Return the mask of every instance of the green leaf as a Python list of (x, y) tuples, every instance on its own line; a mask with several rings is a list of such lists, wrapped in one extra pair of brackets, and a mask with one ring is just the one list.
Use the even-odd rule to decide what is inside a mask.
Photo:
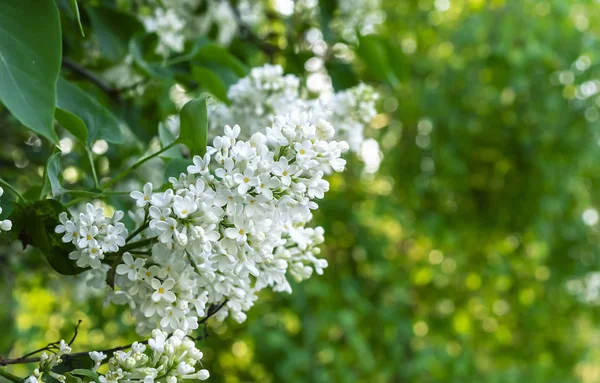
[(247, 66), (229, 52), (222, 46), (215, 44), (208, 44), (198, 48), (198, 50), (194, 57), (194, 61), (200, 64), (215, 63), (230, 69), (239, 77), (243, 77), (247, 74), (248, 70)]
[[(160, 122), (158, 126), (159, 139), (163, 148), (175, 142), (177, 138), (173, 135), (164, 122)], [(181, 158), (182, 154), (177, 146), (174, 146), (161, 154), (160, 156), (164, 158)]]
[(190, 51), (179, 56), (177, 56), (169, 60), (167, 65), (171, 65), (188, 61), (192, 60), (196, 56), (200, 49), (212, 43), (210, 39), (204, 36), (200, 36), (194, 43)]
[(125, 13), (106, 7), (99, 6), (95, 7), (89, 6), (86, 10), (90, 18), (94, 32), (104, 56), (108, 59), (115, 61), (121, 59), (127, 54), (129, 46), (129, 41), (138, 33), (144, 33), (143, 25), (132, 15)]
[[(72, 354), (68, 359), (53, 367), (51, 371), (57, 374), (64, 375), (67, 383), (88, 383), (92, 381), (97, 381), (97, 379), (86, 377), (82, 378), (73, 375), (72, 371), (78, 369), (80, 370), (91, 371), (95, 363), (90, 359), (88, 354), (78, 355)], [(58, 380), (46, 373), (44, 376), (46, 383), (60, 383)]]
[(371, 73), (377, 78), (381, 80), (385, 80), (394, 87), (399, 86), (399, 81), (392, 70), (390, 60), (385, 42), (376, 35), (368, 35), (366, 36), (359, 36), (359, 41), (358, 52), (360, 56), (366, 63)]
[(69, 372), (67, 372), (62, 375), (64, 375), (66, 379), (66, 383), (83, 383), (83, 380), (80, 378), (76, 376), (74, 376)]
[(164, 60), (155, 54), (155, 49), (158, 42), (158, 36), (154, 33), (134, 37), (129, 43), (129, 51), (137, 67), (146, 75), (152, 77), (168, 77), (172, 74), (169, 69), (163, 66), (161, 60)]
[(60, 162), (61, 152), (57, 152), (50, 157), (47, 163), (46, 174), (48, 182), (49, 180), (52, 196), (54, 197), (58, 196), (64, 193), (67, 190), (61, 186), (59, 179), (61, 172)]
[(84, 122), (80, 118), (69, 112), (63, 109), (57, 107), (55, 110), (55, 119), (67, 130), (76, 138), (82, 143), (84, 144), (87, 142), (88, 132), (87, 128)]
[(331, 41), (336, 37), (331, 29), (331, 22), (333, 19), (335, 12), (338, 7), (338, 0), (318, 0), (319, 9), (320, 21), (320, 26), (326, 41)]
[(54, 1), (48, 0), (1, 0), (0, 5), (0, 100), (22, 124), (57, 144), (58, 139), (53, 128), (56, 83), (61, 63), (62, 49), (59, 13)]
[[(116, 143), (122, 142), (122, 137), (119, 120), (113, 115), (98, 102), (87, 93), (75, 85), (59, 77), (57, 91), (57, 106), (62, 109), (78, 117), (84, 122), (88, 132), (87, 144), (99, 139), (103, 139), (109, 142)], [(83, 137), (80, 125), (73, 131), (78, 131), (77, 136), (70, 128), (69, 130), (78, 138)], [(71, 118), (70, 122), (75, 121)], [(59, 122), (62, 124), (64, 120)]]
[(207, 110), (206, 97), (202, 97), (190, 101), (184, 105), (180, 112), (180, 134), (177, 140), (178, 142), (186, 145), (190, 151), (190, 155), (202, 155), (206, 152), (208, 129), (208, 114)]
[(53, 199), (47, 199), (39, 201), (35, 201), (17, 209), (11, 215), (11, 220), (14, 214), (16, 222), (22, 222), (18, 225), (21, 229), (19, 237), (25, 245), (30, 244), (39, 249), (45, 257), (50, 266), (59, 273), (65, 275), (75, 275), (85, 270), (78, 267), (73, 260), (69, 259), (69, 253), (74, 250), (74, 245), (63, 243), (59, 234), (55, 233), (55, 228), (60, 222), (58, 218), (59, 214), (68, 210), (58, 201)]
[(70, 0), (70, 3), (75, 14), (78, 24), (80, 31), (82, 36), (85, 37), (85, 35), (81, 19), (79, 8), (77, 1), (78, 0)]
[(227, 91), (226, 87), (224, 83), (218, 75), (212, 71), (204, 67), (193, 65), (192, 68), (192, 75), (193, 79), (201, 85), (212, 94), (220, 100), (226, 102), (227, 100)]
[(36, 200), (40, 199), (40, 194), (42, 189), (42, 185), (37, 183), (28, 187), (22, 194), (23, 198), (27, 200)]
[(353, 68), (351, 64), (340, 61), (332, 60), (327, 60), (326, 67), (328, 72), (331, 78), (334, 89), (339, 90), (350, 88), (358, 84), (358, 80), (356, 74), (353, 72)]
[(166, 164), (164, 178), (164, 183), (168, 182), (169, 177), (179, 177), (180, 173), (184, 173), (187, 171), (187, 167), (193, 163), (189, 159), (179, 158), (173, 158), (168, 160)]
[(98, 381), (99, 377), (99, 373), (90, 370), (82, 369), (75, 369), (69, 372), (72, 374), (87, 377), (93, 379), (94, 381)]

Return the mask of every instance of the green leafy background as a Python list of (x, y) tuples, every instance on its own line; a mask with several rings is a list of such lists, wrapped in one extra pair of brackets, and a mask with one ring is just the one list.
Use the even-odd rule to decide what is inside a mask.
[[(214, 382), (600, 382), (600, 319), (595, 304), (583, 303), (566, 289), (568, 283), (600, 268), (599, 225), (584, 225), (583, 212), (600, 204), (599, 96), (584, 98), (578, 92), (580, 84), (598, 78), (600, 3), (590, 0), (451, 0), (449, 10), (438, 10), (440, 1), (388, 1), (383, 3), (387, 17), (378, 34), (365, 36), (349, 44), (356, 57), (350, 64), (331, 56), (326, 66), (338, 90), (362, 81), (375, 85), (382, 94), (378, 115), (366, 135), (379, 140), (384, 159), (376, 174), (367, 175), (361, 162), (350, 155), (347, 173), (331, 178), (332, 187), (314, 220), (327, 230), (323, 253), (330, 265), (324, 274), (294, 287), (293, 295), (263, 293), (244, 324), (208, 322), (209, 338), (198, 344)], [(63, 67), (58, 85), (58, 125), (49, 124), (48, 105), (41, 94), (30, 99), (40, 117), (32, 122), (24, 118), (22, 105), (14, 108), (7, 99), (5, 65), (0, 70), (0, 175), (27, 195), (38, 196), (41, 188), (95, 190), (88, 159), (91, 142), (101, 138), (111, 143), (103, 154), (93, 156), (100, 180), (114, 175), (143, 155), (148, 147), (158, 147), (158, 122), (177, 112), (168, 91), (177, 82), (192, 96), (223, 99), (228, 86), (252, 67), (272, 60), (290, 72), (302, 75), (309, 54), (294, 49), (315, 20), (269, 19), (265, 41), (278, 49), (266, 54), (255, 41), (238, 36), (228, 48), (211, 43), (212, 35), (200, 37), (166, 65), (153, 52), (156, 36), (140, 34), (143, 29), (122, 1), (80, 1), (77, 14), (70, 0), (57, 1), (62, 27)], [(74, 351), (113, 347), (135, 339), (132, 320), (123, 307), (103, 307), (100, 296), (78, 305), (74, 277), (56, 274), (33, 247), (23, 251), (21, 242), (3, 239), (0, 255), (0, 355), (15, 357), (52, 341), (69, 337), (78, 319), (82, 320)], [(81, 75), (80, 66), (106, 80), (128, 54), (144, 87), (143, 94), (107, 80), (110, 89), (103, 89)], [(22, 15), (25, 24), (0, 23), (0, 57), (23, 54), (7, 45), (6, 33), (51, 26), (50, 19), (37, 20), (46, 12), (52, 13), (53, 2)], [(24, 129), (21, 123), (50, 140), (70, 134), (77, 138), (71, 152), (48, 163), (49, 186), (43, 186), (47, 160), (54, 151), (50, 142)], [(60, 60), (61, 44), (49, 38), (42, 50), (54, 64)], [(164, 166), (158, 157), (134, 172), (136, 179), (145, 182), (149, 167)], [(323, 21), (337, 12), (334, 1), (321, 3)], [(6, 188), (1, 202), (7, 216), (15, 199)], [(0, 21), (17, 5), (18, 0), (0, 3)], [(106, 201), (116, 208), (126, 207), (126, 198), (114, 195)], [(183, 161), (176, 156), (167, 163), (167, 173), (178, 171)], [(592, 64), (583, 72), (573, 64), (584, 55)], [(51, 65), (38, 72), (40, 82), (53, 77)], [(25, 376), (32, 366), (15, 366), (9, 371)], [(336, 36), (327, 28), (324, 38), (335, 42)], [(55, 207), (44, 205), (39, 214)]]

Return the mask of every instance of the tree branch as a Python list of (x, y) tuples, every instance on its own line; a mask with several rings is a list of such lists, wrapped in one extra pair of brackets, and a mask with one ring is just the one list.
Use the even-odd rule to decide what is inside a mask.
[[(27, 357), (29, 356), (48, 349), (52, 345), (59, 343), (55, 341), (44, 348), (37, 350), (22, 357), (14, 359), (6, 359), (0, 358), (0, 367), (9, 365), (31, 363), (36, 363), (40, 361), (40, 357)], [(207, 321), (224, 307), (228, 300), (226, 300), (218, 305), (211, 305), (208, 310), (207, 316), (202, 319), (197, 323), (201, 324), (205, 324)], [(133, 344), (133, 343), (126, 345), (98, 351), (110, 356), (116, 352), (130, 348)], [(81, 352), (63, 355), (61, 358), (65, 361), (76, 359), (80, 357), (88, 356), (90, 352), (86, 351), (87, 352)], [(206, 339), (207, 335), (205, 327), (205, 335), (198, 337), (189, 337), (193, 340), (199, 340)], [(81, 321), (80, 320), (75, 330), (75, 333), (70, 342), (74, 341), (77, 334), (77, 329)], [(148, 340), (137, 343), (143, 344), (147, 344)]]
[(218, 312), (225, 306), (228, 301), (228, 299), (227, 299), (219, 305), (217, 306), (215, 305), (211, 305), (208, 310), (207, 316), (198, 322), (199, 325), (203, 323), (203, 335), (197, 336), (198, 337), (193, 337), (187, 336), (194, 341), (199, 341), (207, 339), (209, 335), (207, 328), (207, 322), (209, 318), (213, 316)]
[[(57, 348), (61, 341), (56, 341), (50, 343), (43, 347), (34, 351), (28, 353), (19, 358), (14, 359), (12, 360), (0, 358), (0, 366), (3, 366), (9, 364), (30, 363), (28, 362), (40, 360), (38, 358), (28, 358), (33, 355), (34, 355), (43, 351), (50, 351)], [(73, 335), (71, 339), (68, 343), (69, 346), (74, 342), (78, 334), (78, 329), (82, 321), (80, 319), (75, 327)], [(12, 361), (12, 363), (4, 363), (8, 361)]]
[(63, 58), (62, 63), (63, 68), (67, 68), (78, 75), (86, 79), (97, 87), (105, 93), (112, 99), (121, 102), (122, 100), (118, 89), (112, 87), (103, 79), (94, 73), (77, 63), (67, 58)]
[(69, 346), (71, 346), (75, 340), (78, 334), (78, 329), (80, 325), (82, 322), (82, 320), (80, 319), (75, 327), (74, 332), (74, 333), (71, 339), (68, 343)]

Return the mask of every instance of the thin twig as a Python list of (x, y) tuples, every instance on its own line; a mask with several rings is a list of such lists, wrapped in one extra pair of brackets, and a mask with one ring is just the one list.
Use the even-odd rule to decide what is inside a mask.
[(207, 316), (198, 322), (199, 325), (203, 324), (204, 332), (205, 333), (201, 336), (195, 337), (191, 337), (189, 338), (195, 341), (199, 341), (204, 340), (208, 338), (209, 334), (207, 330), (207, 321), (218, 312), (227, 304), (228, 300), (227, 298), (226, 300), (217, 306), (218, 305), (211, 305), (208, 310)]
[(111, 98), (121, 103), (121, 97), (118, 89), (116, 89), (111, 86), (103, 79), (97, 75), (86, 68), (75, 62), (67, 58), (63, 58), (62, 62), (62, 66), (83, 77), (89, 81), (105, 93)]
[[(22, 357), (15, 359), (4, 359), (0, 358), (0, 366), (19, 364), (32, 363), (39, 362), (41, 358), (37, 357), (33, 358)], [(204, 324), (222, 308), (228, 302), (226, 300), (218, 305), (212, 305), (209, 307), (207, 316), (198, 322), (200, 324)], [(130, 348), (133, 344), (133, 343), (126, 345), (98, 351), (110, 356), (116, 352)], [(89, 352), (79, 352), (77, 353), (67, 354), (62, 356), (63, 361), (66, 361), (89, 355)], [(205, 339), (202, 337), (189, 337), (193, 340), (200, 340)], [(149, 340), (138, 342), (140, 344), (147, 344)], [(32, 353), (25, 355), (27, 356), (32, 355)]]
[(127, 92), (136, 88), (142, 85), (148, 84), (147, 83), (151, 80), (147, 78), (146, 78), (132, 84), (123, 86), (115, 89), (113, 91), (121, 94)]
[(147, 228), (148, 228), (149, 223), (147, 221), (147, 217), (146, 217), (143, 224), (133, 232), (126, 238), (126, 242), (128, 242), (134, 238), (144, 230)]
[[(34, 355), (43, 351), (50, 351), (57, 348), (61, 341), (55, 341), (57, 342), (52, 342), (41, 348), (26, 354), (21, 357), (12, 360), (14, 363), (5, 363), (11, 360), (0, 358), (0, 366), (10, 364), (27, 363), (32, 360), (30, 359), (39, 360), (39, 358), (28, 358), (33, 355)], [(80, 319), (75, 327), (74, 333), (71, 339), (68, 344), (70, 346), (75, 340), (78, 334), (78, 329), (82, 321)]]
[(74, 332), (74, 333), (71, 339), (68, 343), (69, 346), (71, 346), (75, 340), (78, 334), (78, 329), (80, 325), (82, 322), (82, 320), (80, 319), (75, 327)]
[(87, 153), (91, 169), (95, 187), (97, 189), (99, 189), (99, 183), (96, 170), (92, 152), (91, 149), (86, 146), (85, 149)]
[(119, 253), (121, 253), (142, 247), (145, 247), (152, 244), (156, 238), (157, 237), (152, 237), (154, 238), (148, 238), (127, 244), (125, 246), (121, 247)]
[(123, 171), (119, 174), (102, 185), (103, 188), (106, 188), (112, 186), (130, 173), (138, 168), (146, 162), (156, 157), (179, 143), (175, 140), (174, 142), (164, 147), (158, 151), (139, 160), (135, 164), (128, 168)]

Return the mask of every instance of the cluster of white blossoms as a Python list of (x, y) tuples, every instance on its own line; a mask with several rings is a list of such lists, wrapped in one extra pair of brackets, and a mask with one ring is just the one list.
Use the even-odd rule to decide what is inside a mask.
[(173, 53), (181, 53), (184, 48), (185, 41), (194, 39), (201, 35), (207, 35), (213, 26), (219, 27), (215, 38), (219, 44), (228, 45), (239, 32), (240, 28), (239, 24), (240, 20), (247, 27), (254, 29), (266, 20), (262, 3), (249, 0), (239, 0), (235, 9), (229, 1), (213, 0), (136, 0), (139, 6), (143, 7), (144, 11), (140, 12), (139, 18), (144, 25), (147, 32), (156, 33), (159, 39), (159, 43), (155, 52), (166, 57)]
[(275, 116), (287, 114), (299, 110), (308, 112), (311, 121), (315, 122), (322, 117), (336, 127), (336, 139), (347, 141), (352, 151), (357, 152), (364, 139), (364, 130), (376, 114), (376, 102), (379, 96), (372, 87), (364, 84), (336, 93), (329, 97), (321, 97), (314, 99), (306, 98), (308, 92), (300, 87), (300, 80), (297, 76), (289, 74), (285, 76), (281, 66), (268, 64), (262, 67), (253, 68), (248, 76), (241, 79), (229, 88), (228, 95), (231, 105), (218, 104), (214, 109), (211, 124), (211, 130), (215, 131), (222, 125), (237, 123), (243, 127), (243, 137), (248, 137), (256, 132), (262, 131), (274, 121)]
[(104, 208), (95, 208), (92, 204), (88, 203), (84, 211), (75, 216), (69, 218), (67, 214), (63, 212), (59, 216), (60, 225), (55, 228), (56, 233), (63, 234), (62, 241), (66, 243), (72, 243), (76, 249), (69, 254), (69, 258), (76, 261), (77, 266), (83, 268), (90, 267), (94, 269), (101, 269), (101, 262), (104, 258), (106, 253), (114, 253), (118, 251), (120, 247), (124, 246), (128, 232), (123, 223), (119, 222), (125, 214), (121, 211), (116, 211), (111, 219), (105, 216)]
[(225, 127), (225, 135), (216, 137), (204, 157), (195, 156), (192, 163), (180, 177), (170, 179), (171, 188), (155, 193), (151, 184), (147, 184), (142, 192), (131, 192), (137, 206), (145, 210), (147, 228), (140, 232), (136, 242), (146, 245), (123, 254), (123, 261), (116, 269), (115, 290), (108, 296), (114, 303), (129, 304), (136, 318), (138, 332), (143, 333), (158, 327), (169, 332), (179, 329), (187, 333), (197, 328), (199, 318), (206, 316), (210, 305), (226, 304), (215, 316), (221, 321), (229, 315), (241, 322), (263, 288), (292, 292), (286, 277), (288, 273), (297, 280), (309, 278), (315, 270), (320, 275), (328, 262), (318, 258), (318, 245), (323, 242), (323, 229), (306, 227), (318, 205), (314, 200), (322, 198), (329, 188), (329, 183), (322, 176), (327, 172), (344, 170), (345, 160), (340, 157), (349, 148), (346, 142), (332, 141), (335, 129), (323, 119), (311, 124), (305, 112), (276, 118), (265, 134), (256, 132), (248, 141), (239, 140), (240, 126)]
[(172, 52), (182, 52), (184, 48), (185, 37), (183, 33), (186, 25), (185, 21), (174, 9), (155, 7), (150, 15), (139, 16), (144, 25), (147, 32), (156, 33), (159, 39), (156, 49), (156, 53), (166, 57)]
[[(177, 330), (170, 336), (165, 332), (158, 330), (153, 330), (152, 337), (148, 341), (148, 348), (143, 344), (136, 342), (131, 345), (130, 352), (118, 351), (108, 360), (108, 371), (99, 376), (100, 383), (136, 382), (143, 383), (174, 383), (186, 380), (205, 380), (209, 378), (209, 371), (201, 368), (201, 360), (204, 354), (196, 348), (194, 343), (182, 330)], [(90, 358), (96, 363), (92, 371), (96, 371), (106, 357), (102, 352), (90, 352)]]
[(244, 128), (243, 136), (248, 137), (259, 131), (263, 131), (273, 120), (276, 115), (285, 115), (298, 109), (300, 98), (300, 79), (290, 74), (284, 75), (282, 66), (267, 64), (261, 67), (253, 68), (248, 76), (241, 79), (229, 88), (227, 96), (231, 102), (231, 106), (221, 105), (215, 109), (216, 115), (211, 127), (218, 129), (223, 126), (235, 122)]
[[(6, 219), (4, 220), (0, 220), (0, 231), (8, 231), (12, 229), (12, 223), (10, 220)], [(0, 187), (0, 197), (3, 195), (4, 191), (2, 187)], [(0, 214), (3, 212), (2, 207), (0, 207)]]
[[(376, 33), (378, 28), (385, 20), (386, 16), (385, 12), (381, 7), (382, 0), (344, 0), (336, 3), (337, 6), (334, 12), (333, 17), (330, 23), (332, 30), (339, 34), (343, 40), (354, 42), (357, 38), (357, 31), (362, 35), (371, 34)], [(317, 0), (296, 0), (292, 2), (279, 1), (274, 3), (275, 10), (282, 16), (287, 17), (294, 15), (295, 18), (299, 18), (306, 22), (312, 22), (314, 27), (319, 27), (318, 22), (321, 18), (321, 3)], [(294, 7), (290, 9), (289, 3)]]
[[(250, 0), (242, 0), (236, 1), (235, 9), (232, 1), (210, 0), (206, 0), (206, 11), (202, 17), (194, 19), (195, 29), (202, 35), (206, 35), (212, 28), (217, 27), (217, 32), (215, 38), (218, 43), (224, 45), (229, 45), (234, 38), (239, 34), (242, 28), (249, 28), (256, 31), (261, 25), (265, 25), (267, 21), (264, 4), (260, 1)], [(239, 25), (243, 22), (243, 26)]]
[[(160, 330), (154, 330), (151, 337), (147, 342), (149, 347), (140, 342), (134, 342), (128, 352), (118, 350), (108, 361), (108, 370), (102, 374), (98, 373), (99, 368), (108, 356), (102, 352), (93, 351), (88, 353), (95, 365), (87, 373), (82, 370), (72, 370), (71, 375), (96, 376), (94, 380), (103, 383), (118, 383), (122, 382), (133, 383), (175, 383), (187, 380), (207, 380), (210, 375), (208, 370), (202, 368), (201, 361), (203, 353), (196, 348), (194, 341), (188, 338), (182, 330), (175, 330), (171, 336)], [(42, 376), (46, 373), (63, 383), (68, 379), (65, 375), (56, 373), (50, 370), (62, 362), (61, 357), (70, 353), (72, 348), (62, 339), (58, 347), (58, 352), (49, 354), (45, 352), (41, 355), (39, 368), (35, 369), (31, 375), (25, 379), (25, 383), (42, 383)]]
[(309, 103), (309, 108), (314, 118), (323, 118), (332, 123), (336, 128), (336, 138), (347, 141), (352, 151), (358, 152), (364, 140), (364, 130), (370, 123), (377, 114), (376, 105), (379, 95), (371, 86), (362, 83), (354, 87), (335, 93), (329, 100), (325, 101), (318, 99)]
[(372, 34), (376, 32), (378, 26), (385, 21), (385, 13), (381, 8), (381, 0), (346, 0), (338, 3), (338, 12), (332, 23), (332, 28), (336, 31), (346, 40), (355, 42), (357, 30), (362, 35)]
[(56, 379), (60, 382), (66, 382), (66, 376), (51, 371), (53, 368), (62, 362), (62, 356), (69, 354), (72, 350), (68, 343), (62, 340), (58, 344), (58, 349), (56, 353), (49, 353), (43, 352), (40, 358), (39, 367), (34, 370), (32, 374), (25, 379), (25, 383), (44, 383), (42, 378), (44, 374), (48, 374)]

